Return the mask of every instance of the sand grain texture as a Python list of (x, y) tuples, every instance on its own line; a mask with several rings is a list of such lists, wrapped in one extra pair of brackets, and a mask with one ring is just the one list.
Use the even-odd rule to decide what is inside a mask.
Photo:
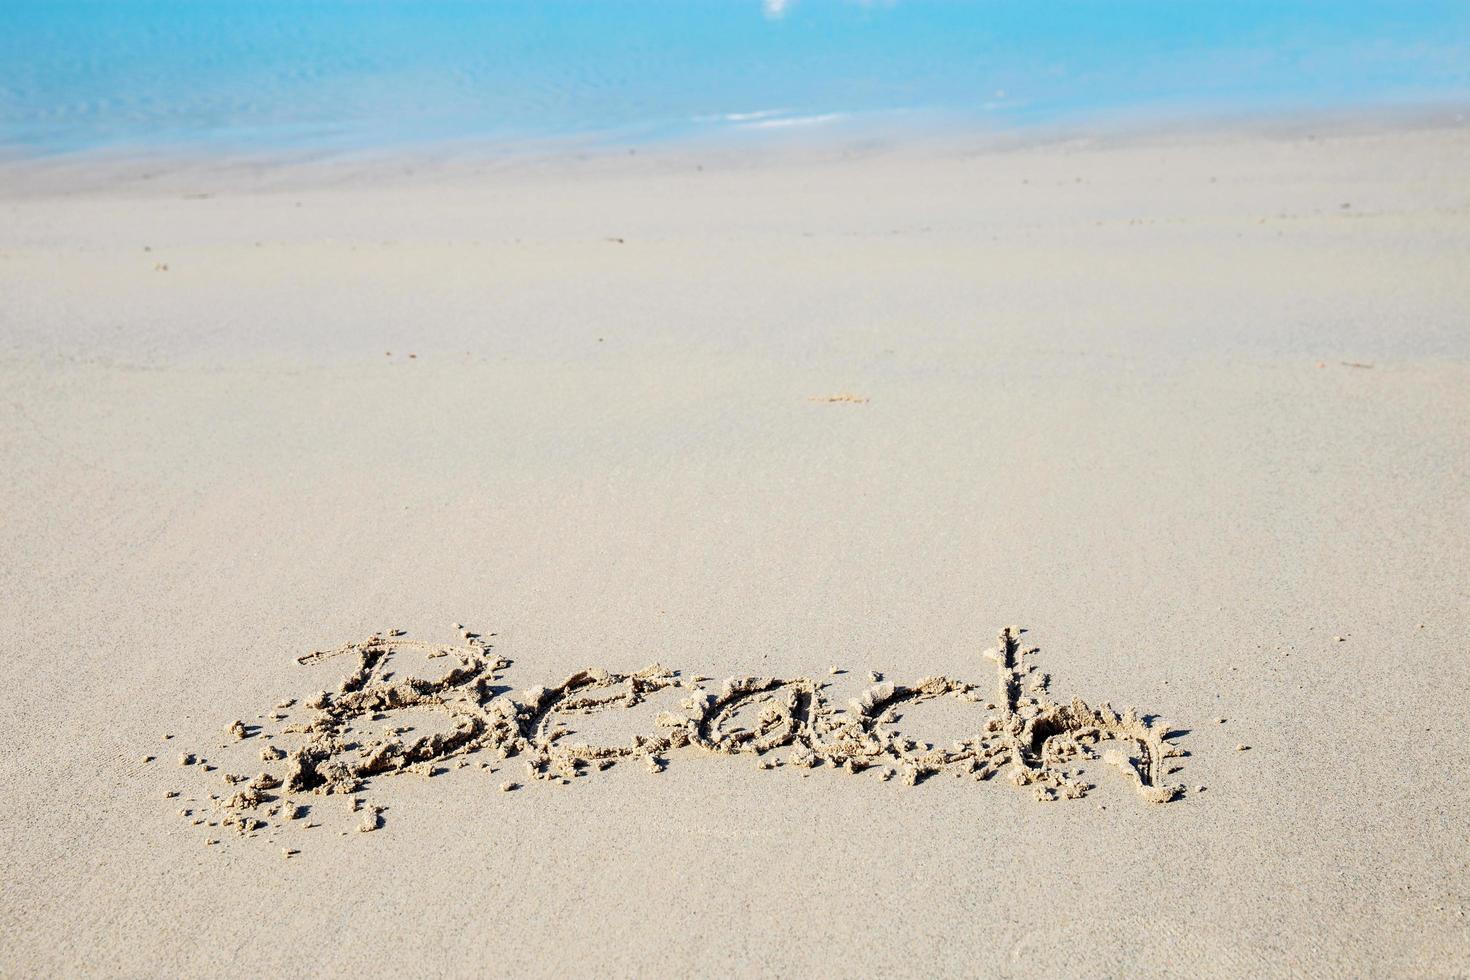
[[(0, 973), (256, 975), (418, 972), (997, 975), (1453, 975), (1470, 973), (1467, 723), (1470, 487), (1470, 137), (1462, 127), (1201, 135), (714, 159), (686, 150), (555, 164), (453, 162), (409, 175), (345, 163), (297, 169), (188, 168), (142, 181), (8, 165), (0, 182), (0, 595), (8, 692), (0, 773)], [(675, 720), (692, 691), (658, 688), (620, 711), (563, 714), (552, 748), (684, 731), (692, 742), (609, 766), (533, 751), (456, 753), (486, 734), (408, 682), (461, 669), (449, 652), (364, 686), (402, 703), (354, 716), (350, 738), (387, 745), (364, 789), (339, 796), (287, 778), (307, 733), (286, 733), (337, 703), (353, 659), (293, 660), (384, 626), (506, 664), (470, 678), (493, 701), (597, 696), (554, 686), (592, 664), (624, 680), (654, 662), (718, 699), (721, 678), (802, 678), (842, 712), (899, 693), (894, 750), (934, 761), (959, 752), (998, 697), (982, 651), (1000, 623), (1025, 623), (1054, 704), (1135, 704), (1179, 730), (1178, 799), (1153, 806), (1110, 766), (1096, 766), (1085, 796), (1045, 803), (996, 779), (910, 778), (899, 758), (864, 768), (809, 745), (726, 759), (697, 745), (780, 737), (792, 691), (714, 727)], [(924, 677), (981, 686), (970, 702)]]

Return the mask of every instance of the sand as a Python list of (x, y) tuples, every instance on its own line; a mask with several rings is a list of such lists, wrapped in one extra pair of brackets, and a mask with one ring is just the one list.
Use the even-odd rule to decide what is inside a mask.
[(13, 163), (0, 170), (0, 579), (7, 686), (0, 774), (0, 971), (7, 975), (308, 973), (1097, 975), (1458, 975), (1470, 973), (1470, 698), (1470, 275), (1470, 130), (1421, 123), (783, 149), (688, 146), (557, 159), (257, 164)]

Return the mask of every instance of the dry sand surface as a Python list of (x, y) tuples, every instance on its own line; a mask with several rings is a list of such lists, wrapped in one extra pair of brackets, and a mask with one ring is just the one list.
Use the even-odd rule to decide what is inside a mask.
[[(1423, 127), (1206, 134), (733, 155), (689, 148), (577, 160), (174, 168), (13, 164), (0, 173), (0, 584), (6, 690), (0, 763), (0, 974), (1207, 975), (1463, 975), (1470, 972), (1470, 584), (1470, 130)], [(982, 655), (1007, 625), (1026, 628), (999, 663)]]

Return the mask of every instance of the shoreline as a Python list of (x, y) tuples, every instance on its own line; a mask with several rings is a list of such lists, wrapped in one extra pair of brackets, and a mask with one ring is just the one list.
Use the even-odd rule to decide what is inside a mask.
[(833, 125), (759, 132), (726, 130), (645, 139), (618, 133), (592, 133), (519, 140), (398, 141), (390, 146), (331, 149), (306, 145), (246, 153), (192, 143), (146, 147), (110, 146), (41, 154), (0, 154), (0, 200), (73, 192), (93, 193), (141, 187), (167, 194), (205, 182), (225, 190), (276, 189), (287, 191), (351, 181), (388, 185), (420, 179), (489, 174), (500, 176), (647, 171), (696, 167), (726, 170), (826, 162), (871, 155), (948, 156), (1036, 151), (1063, 145), (1116, 146), (1263, 139), (1329, 138), (1461, 129), (1470, 124), (1469, 98), (1414, 104), (1253, 111), (1076, 114), (1071, 118), (986, 126), (981, 115), (923, 112), (872, 113), (838, 120)]

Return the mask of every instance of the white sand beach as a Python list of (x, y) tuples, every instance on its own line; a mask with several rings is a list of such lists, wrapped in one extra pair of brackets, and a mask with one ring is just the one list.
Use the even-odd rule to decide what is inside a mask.
[[(0, 170), (0, 600), (7, 695), (0, 723), (0, 975), (539, 975), (1450, 976), (1470, 974), (1470, 492), (1470, 130), (1462, 123), (1377, 124), (769, 150), (687, 146), (555, 160), (333, 161), (276, 166), (12, 162)], [(1015, 625), (1058, 704), (1133, 706), (1186, 754), (1165, 760), (1175, 799), (1154, 803), (1102, 759), (1055, 764), (1077, 795), (954, 764), (909, 784), (890, 759), (852, 774), (826, 756), (807, 769), (792, 745), (732, 757), (691, 744), (548, 780), (500, 741), (366, 779), (356, 794), (298, 791), (250, 810), (261, 826), (227, 825), (229, 797), (280, 763), (311, 696), (353, 671), (351, 657), (295, 662), (391, 628), (436, 643), (462, 643), (457, 623), (484, 640), (486, 698), (512, 701), (589, 665), (626, 675), (658, 662), (688, 683), (577, 729), (625, 746), (702, 682), (713, 695), (726, 677), (810, 678), (835, 708), (880, 680), (908, 686), (935, 674), (994, 690), (996, 631)], [(979, 732), (989, 696), (915, 704), (894, 724), (923, 751)], [(444, 713), (421, 706), (360, 716), (362, 740), (449, 731)], [(454, 658), (404, 659), (390, 679), (439, 676)]]

